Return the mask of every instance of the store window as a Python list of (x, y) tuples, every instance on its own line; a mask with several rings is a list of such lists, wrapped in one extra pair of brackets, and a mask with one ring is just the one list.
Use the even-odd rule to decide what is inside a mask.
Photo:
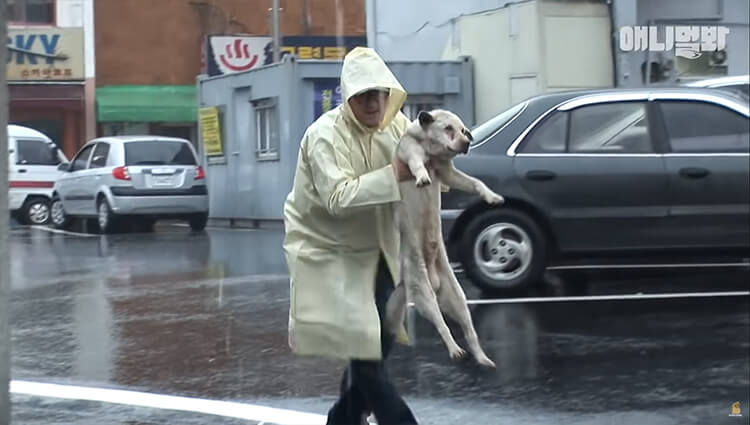
[(39, 24), (55, 24), (55, 6), (56, 0), (7, 0), (7, 5), (6, 9), (8, 22), (28, 23)]

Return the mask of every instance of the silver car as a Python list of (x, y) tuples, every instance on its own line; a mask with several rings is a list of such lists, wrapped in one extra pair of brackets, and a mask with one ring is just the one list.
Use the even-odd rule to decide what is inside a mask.
[(110, 233), (126, 220), (133, 221), (146, 231), (151, 231), (157, 219), (174, 218), (187, 220), (193, 230), (204, 230), (208, 217), (208, 199), (204, 168), (199, 165), (196, 153), (190, 142), (184, 139), (153, 136), (119, 136), (94, 139), (83, 146), (70, 163), (60, 164), (59, 169), (63, 172), (54, 185), (51, 209), (51, 222), (58, 228), (67, 227), (72, 218), (95, 218), (101, 233)]

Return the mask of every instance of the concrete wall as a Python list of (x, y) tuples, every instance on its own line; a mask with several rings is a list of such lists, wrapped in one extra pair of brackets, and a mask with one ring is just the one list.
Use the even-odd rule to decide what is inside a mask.
[(472, 0), (450, 1), (418, 0), (366, 0), (367, 31), (368, 45), (376, 49), (386, 61), (432, 61), (440, 59), (446, 42), (450, 37), (452, 22), (458, 17), (496, 9), (519, 0)]
[(605, 87), (613, 85), (610, 27), (606, 5), (582, 1), (573, 1), (564, 3), (545, 1), (526, 1), (493, 11), (457, 19), (452, 26), (453, 31), (447, 41), (442, 58), (451, 59), (462, 55), (471, 57), (475, 64), (475, 102), (477, 122), (482, 122), (491, 118), (514, 104), (541, 92), (582, 88)]
[[(730, 31), (727, 41), (727, 75), (748, 74), (748, 47), (750, 12), (750, 5), (747, 0), (615, 0), (613, 4), (613, 17), (615, 29), (628, 25), (657, 25), (661, 27), (669, 25), (718, 25), (727, 26)], [(655, 53), (643, 52), (621, 52), (618, 47), (616, 51), (618, 85), (626, 87), (639, 87), (650, 83), (643, 79), (641, 67), (647, 61), (672, 65), (666, 73), (664, 82), (669, 83), (686, 79), (680, 75), (679, 64), (675, 64), (674, 52)], [(690, 78), (699, 78), (697, 75)]]
[[(314, 81), (323, 79), (338, 81), (341, 70), (341, 61), (299, 61), (292, 59), (278, 64), (238, 74), (209, 78), (201, 77), (198, 81), (199, 106), (218, 106), (224, 109), (224, 163), (216, 163), (206, 160), (207, 180), (210, 202), (210, 215), (213, 220), (278, 220), (282, 218), (283, 203), (292, 186), (300, 142), (305, 130), (314, 120)], [(389, 63), (390, 68), (411, 96), (429, 95), (442, 99), (442, 106), (458, 113), (468, 125), (474, 125), (472, 70), (471, 60), (438, 63), (413, 62), (403, 63)], [(256, 157), (256, 128), (254, 107), (251, 100), (273, 97), (277, 101), (280, 125), (278, 159), (266, 160)]]
[(57, 0), (56, 5), (57, 27), (82, 27), (84, 34), (84, 49), (85, 95), (85, 139), (89, 140), (96, 137), (96, 111), (95, 107), (96, 65), (94, 14), (94, 0)]

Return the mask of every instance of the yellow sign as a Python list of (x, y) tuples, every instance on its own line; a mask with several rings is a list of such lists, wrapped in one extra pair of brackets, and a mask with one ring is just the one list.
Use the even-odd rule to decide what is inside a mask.
[(218, 107), (204, 107), (199, 110), (199, 118), (203, 144), (204, 150), (207, 156), (222, 156), (223, 152), (221, 136), (221, 125), (219, 117), (220, 113)]
[(739, 417), (742, 416), (741, 413), (740, 402), (738, 401), (731, 405), (731, 412), (729, 416), (735, 416)]
[(9, 28), (7, 39), (8, 58), (7, 69), (7, 77), (9, 81), (85, 80), (84, 63), (83, 30), (79, 28), (36, 28)]

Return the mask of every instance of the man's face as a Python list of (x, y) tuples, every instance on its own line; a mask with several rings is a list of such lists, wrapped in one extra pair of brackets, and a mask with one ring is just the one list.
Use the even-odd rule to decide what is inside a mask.
[(377, 128), (383, 120), (389, 93), (384, 91), (376, 90), (369, 90), (349, 98), (349, 105), (357, 120), (364, 126), (372, 128)]

